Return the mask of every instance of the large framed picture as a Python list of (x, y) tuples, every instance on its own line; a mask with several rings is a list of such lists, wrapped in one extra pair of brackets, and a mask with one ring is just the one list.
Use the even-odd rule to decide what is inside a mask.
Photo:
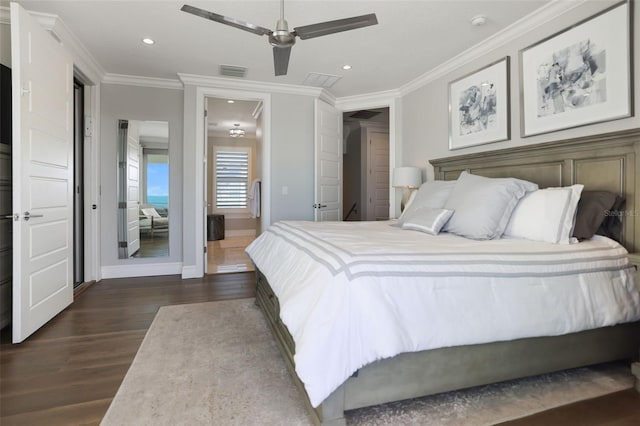
[(483, 68), (450, 83), (449, 84), (449, 149), (453, 150), (471, 146), (507, 140), (510, 138), (509, 58), (508, 56)]
[(631, 49), (631, 2), (623, 1), (575, 25), (520, 51), (521, 123), (521, 136), (523, 137), (632, 116)]

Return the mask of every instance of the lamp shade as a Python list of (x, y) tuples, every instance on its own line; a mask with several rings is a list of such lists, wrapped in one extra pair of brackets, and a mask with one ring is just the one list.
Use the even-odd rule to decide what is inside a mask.
[(420, 168), (416, 167), (398, 167), (393, 170), (393, 186), (396, 187), (413, 188), (417, 188), (421, 186), (422, 180), (422, 173)]

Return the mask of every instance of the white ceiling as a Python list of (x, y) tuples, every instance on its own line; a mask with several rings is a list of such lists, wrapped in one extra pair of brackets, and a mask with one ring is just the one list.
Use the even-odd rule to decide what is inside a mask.
[[(160, 78), (177, 80), (178, 73), (219, 77), (220, 64), (248, 67), (246, 80), (297, 85), (302, 85), (309, 72), (341, 77), (328, 91), (336, 97), (352, 96), (399, 88), (517, 21), (552, 0), (422, 0), (416, 1), (394, 0), (353, 1), (343, 0), (285, 0), (285, 15), (289, 28), (370, 13), (377, 14), (378, 25), (307, 40), (298, 40), (293, 48), (287, 76), (274, 76), (272, 50), (266, 36), (260, 36), (179, 11), (184, 3), (274, 30), (279, 14), (279, 0), (192, 1), (156, 0), (16, 0), (29, 10), (57, 15), (93, 56), (107, 74)], [(234, 124), (239, 122), (249, 137), (255, 137), (255, 120), (251, 114), (256, 106), (256, 102), (240, 101), (230, 105), (223, 100), (210, 100), (209, 127), (210, 134), (223, 137)], [(469, 20), (478, 15), (486, 15), (486, 25), (472, 26)], [(148, 36), (157, 42), (151, 46), (145, 45), (140, 40)], [(341, 69), (346, 63), (353, 67), (347, 71)], [(7, 0), (0, 0), (1, 5), (7, 5)]]
[[(260, 26), (274, 29), (279, 13), (279, 2), (275, 0), (246, 1), (102, 0), (18, 0), (26, 9), (58, 15), (81, 41), (107, 73), (162, 78), (177, 79), (177, 73), (218, 76), (220, 64), (248, 66), (247, 80), (301, 85), (310, 71), (343, 77), (329, 90), (336, 98), (398, 88), (469, 48), (547, 3), (550, 0), (457, 0), (387, 1), (285, 0), (285, 16), (291, 29), (298, 26), (370, 13), (377, 14), (379, 25), (307, 40), (298, 40), (293, 49), (287, 76), (274, 77), (272, 51), (266, 36), (260, 36), (185, 13), (178, 10), (185, 3)], [(470, 19), (477, 15), (486, 15), (487, 23), (479, 27), (470, 25)], [(140, 42), (143, 37), (151, 37), (157, 42), (150, 47)], [(343, 64), (350, 64), (353, 68), (347, 72), (342, 69)]]
[(259, 102), (255, 101), (234, 100), (234, 103), (228, 103), (228, 99), (216, 98), (208, 98), (208, 127), (209, 135), (220, 137), (229, 137), (229, 129), (236, 127), (235, 124), (240, 124), (239, 128), (246, 131), (245, 138), (256, 138), (256, 121), (254, 114), (258, 106)]

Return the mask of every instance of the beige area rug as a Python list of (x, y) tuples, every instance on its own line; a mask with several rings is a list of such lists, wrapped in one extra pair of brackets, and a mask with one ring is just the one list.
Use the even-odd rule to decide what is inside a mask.
[[(263, 316), (251, 299), (161, 307), (101, 424), (105, 426), (124, 425), (311, 425), (310, 418)], [(627, 365), (612, 364), (591, 368), (584, 368), (512, 381), (351, 411), (347, 413), (348, 425), (490, 425), (581, 400), (595, 397), (633, 387), (633, 378)]]

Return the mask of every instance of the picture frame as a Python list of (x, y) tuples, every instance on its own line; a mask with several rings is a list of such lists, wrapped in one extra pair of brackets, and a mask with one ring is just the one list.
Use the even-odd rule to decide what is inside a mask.
[(631, 33), (631, 1), (624, 0), (570, 27), (552, 35), (520, 51), (520, 86), (521, 136), (525, 137), (633, 116), (633, 95)]
[(510, 79), (509, 75), (510, 57), (506, 56), (482, 68), (449, 83), (449, 149), (454, 150), (472, 146), (510, 140)]

